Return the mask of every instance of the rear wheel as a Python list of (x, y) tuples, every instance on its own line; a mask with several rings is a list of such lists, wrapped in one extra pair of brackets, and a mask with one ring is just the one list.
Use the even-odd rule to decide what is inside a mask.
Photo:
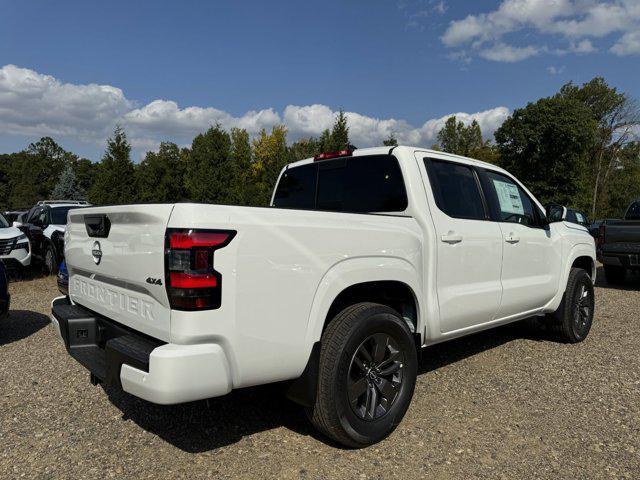
[(49, 245), (46, 248), (44, 258), (44, 268), (46, 274), (53, 275), (57, 273), (58, 269), (57, 257), (53, 246)]
[(587, 336), (591, 328), (593, 320), (595, 302), (594, 297), (594, 288), (590, 277), (585, 270), (578, 268), (572, 268), (570, 272), (565, 293), (562, 301), (558, 309), (551, 316), (552, 326), (553, 330), (557, 333), (561, 340), (570, 343), (577, 343), (583, 341)]
[(621, 266), (609, 265), (605, 265), (604, 268), (605, 277), (607, 281), (607, 283), (612, 284), (618, 284), (624, 282), (626, 274), (625, 268)]
[(311, 421), (320, 431), (336, 441), (348, 447), (359, 448), (378, 442), (390, 434), (403, 418), (412, 398), (417, 372), (417, 351), (411, 332), (397, 312), (385, 306), (372, 303), (360, 303), (344, 309), (331, 322), (322, 337), (317, 395), (314, 407), (308, 413)]

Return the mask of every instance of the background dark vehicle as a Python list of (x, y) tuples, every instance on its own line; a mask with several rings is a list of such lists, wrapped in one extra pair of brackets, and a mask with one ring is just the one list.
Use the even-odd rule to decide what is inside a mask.
[(624, 281), (627, 270), (640, 270), (640, 199), (636, 199), (628, 206), (623, 220), (606, 219), (602, 221), (598, 227), (597, 237), (597, 250), (598, 258), (604, 265), (605, 276), (609, 283), (618, 283)]
[(10, 306), (10, 295), (8, 289), (8, 280), (4, 263), (0, 260), (0, 319), (5, 317), (8, 313)]
[(59, 265), (64, 256), (64, 232), (67, 221), (67, 213), (73, 209), (88, 206), (87, 202), (61, 201), (43, 201), (36, 204), (27, 214), (24, 223), (19, 227), (28, 237), (31, 243), (32, 253), (33, 258), (42, 262), (46, 273), (51, 274), (57, 273)]

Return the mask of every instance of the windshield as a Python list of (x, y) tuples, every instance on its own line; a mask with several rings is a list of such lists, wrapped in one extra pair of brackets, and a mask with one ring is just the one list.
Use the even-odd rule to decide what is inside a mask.
[(59, 207), (51, 208), (51, 212), (50, 214), (51, 218), (50, 223), (56, 225), (66, 225), (67, 221), (67, 214), (69, 210), (79, 208), (83, 208), (76, 206), (68, 206), (66, 207)]
[(9, 223), (7, 221), (4, 217), (4, 216), (0, 214), (0, 228), (7, 228), (9, 227)]

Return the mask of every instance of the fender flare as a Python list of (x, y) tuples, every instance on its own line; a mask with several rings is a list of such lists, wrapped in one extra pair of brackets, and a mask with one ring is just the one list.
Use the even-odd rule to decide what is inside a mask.
[(420, 331), (423, 324), (421, 320), (421, 299), (419, 295), (421, 291), (421, 282), (417, 271), (409, 261), (398, 257), (359, 257), (341, 261), (327, 271), (321, 280), (314, 296), (307, 324), (305, 346), (309, 352), (314, 343), (320, 340), (327, 315), (334, 301), (345, 289), (361, 283), (380, 281), (395, 281), (406, 284), (414, 294), (417, 308), (417, 331)]
[(336, 264), (328, 270), (321, 280), (315, 294), (308, 319), (305, 345), (308, 360), (303, 373), (290, 386), (287, 391), (288, 398), (307, 407), (312, 407), (315, 401), (322, 332), (330, 309), (337, 297), (346, 289), (358, 284), (379, 281), (395, 281), (405, 284), (413, 293), (416, 304), (417, 324), (416, 332), (422, 332), (424, 323), (421, 317), (421, 281), (417, 271), (410, 262), (405, 259), (397, 257), (359, 257), (344, 260)]
[(579, 243), (574, 245), (568, 254), (560, 280), (558, 292), (554, 298), (549, 303), (545, 309), (548, 312), (553, 312), (558, 308), (563, 298), (570, 271), (575, 260), (580, 257), (587, 257), (591, 259), (592, 263), (592, 270), (589, 274), (595, 284), (596, 272), (597, 269), (596, 264), (595, 248), (593, 244), (585, 243)]

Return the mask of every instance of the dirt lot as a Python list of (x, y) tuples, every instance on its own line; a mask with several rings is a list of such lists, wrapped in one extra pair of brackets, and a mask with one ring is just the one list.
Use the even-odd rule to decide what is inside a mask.
[(308, 426), (301, 408), (285, 400), (278, 386), (259, 387), (236, 392), (221, 399), (169, 407), (153, 406), (121, 392), (90, 386), (87, 373), (67, 355), (48, 323), (49, 301), (57, 294), (54, 278), (39, 278), (12, 283), (12, 315), (0, 324), (0, 478), (182, 478), (419, 478), (640, 478), (640, 279), (635, 278), (625, 288), (610, 288), (600, 279), (597, 290), (597, 314), (591, 334), (585, 343), (573, 346), (556, 343), (545, 335), (517, 326), (506, 327), (425, 350), (413, 403), (400, 427), (388, 440), (359, 452), (341, 449), (321, 438)]

